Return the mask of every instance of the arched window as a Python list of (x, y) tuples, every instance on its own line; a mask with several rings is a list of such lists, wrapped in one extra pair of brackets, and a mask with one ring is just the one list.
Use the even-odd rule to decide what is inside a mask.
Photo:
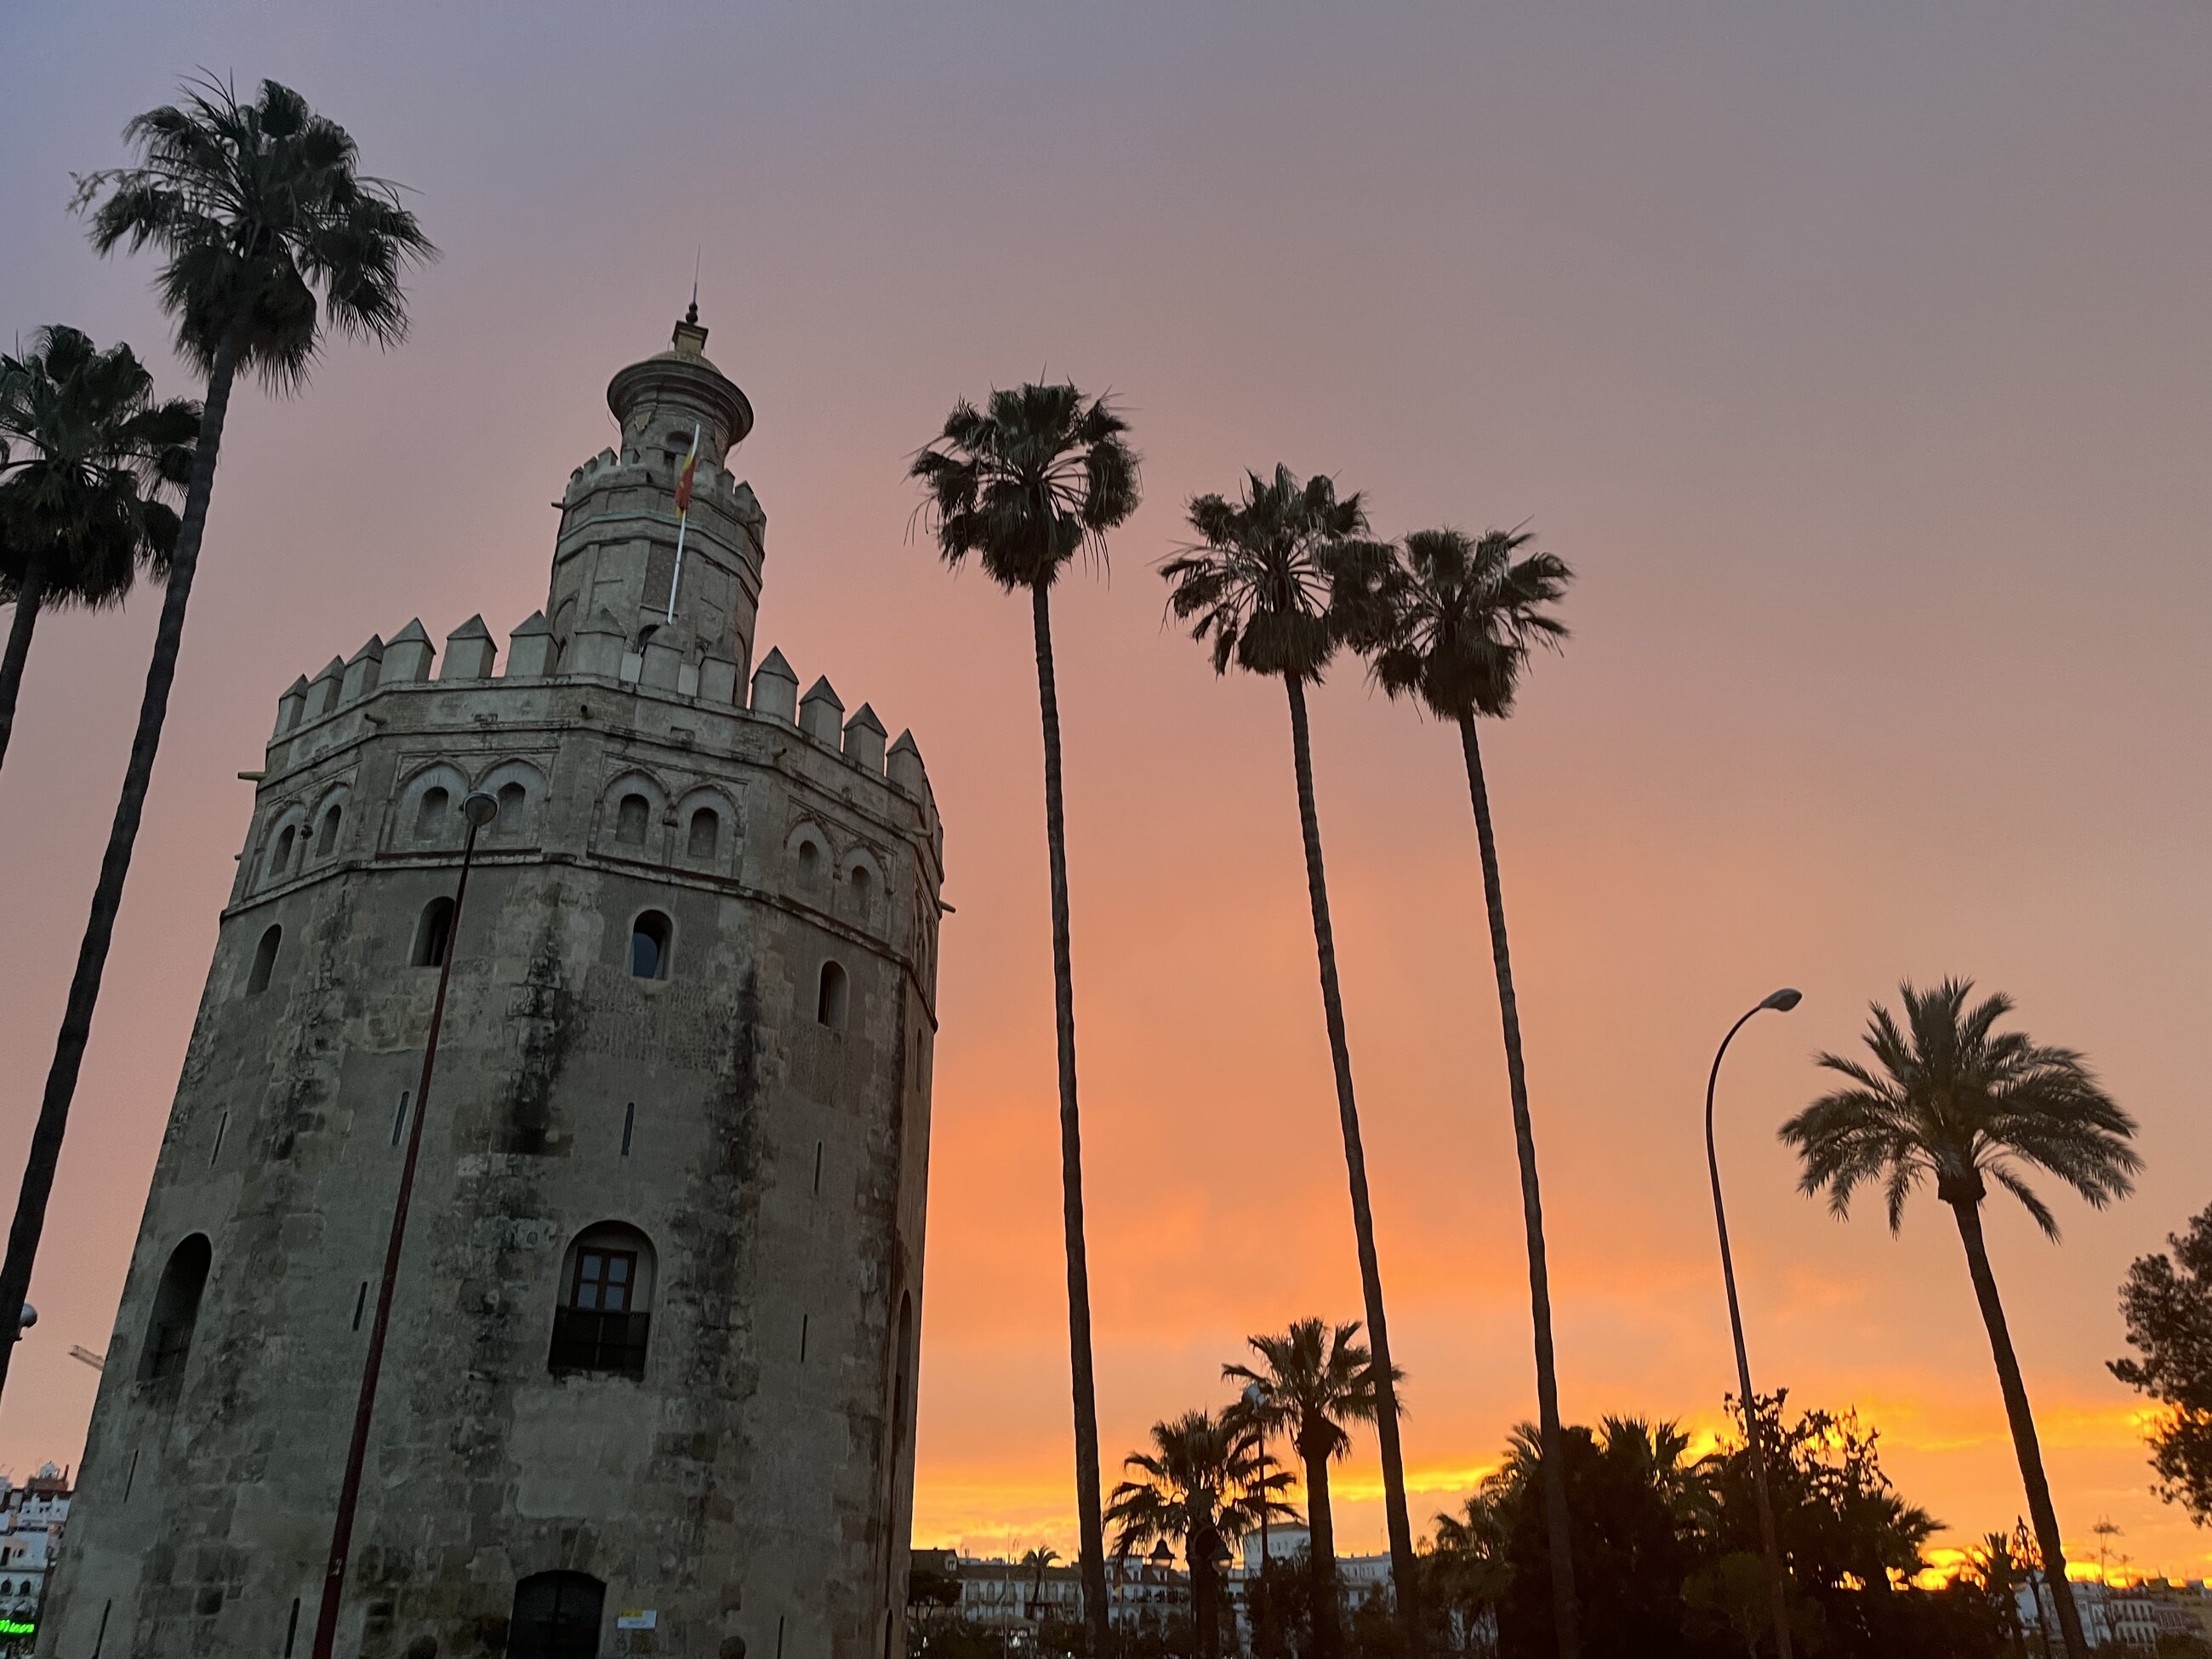
[(694, 811), (690, 817), (688, 843), (688, 855), (695, 860), (709, 860), (714, 858), (718, 849), (720, 822), (718, 814), (712, 808), (702, 807)]
[(448, 896), (432, 899), (421, 914), (410, 955), (410, 964), (416, 967), (440, 967), (445, 963), (453, 912), (453, 902)]
[(431, 841), (442, 839), (447, 830), (451, 797), (443, 787), (434, 787), (425, 792), (421, 799), (416, 827), (416, 836), (418, 840)]
[(632, 976), (649, 981), (666, 978), (672, 930), (668, 917), (657, 911), (647, 911), (640, 915), (633, 924), (629, 966)]
[(206, 1236), (196, 1233), (187, 1237), (175, 1248), (165, 1268), (155, 1293), (139, 1370), (140, 1382), (151, 1382), (179, 1375), (185, 1368), (211, 1261), (211, 1247)]
[(656, 1265), (652, 1244), (641, 1231), (621, 1223), (601, 1223), (580, 1233), (568, 1250), (549, 1355), (549, 1370), (556, 1374), (588, 1373), (642, 1376), (645, 1367)]
[(605, 1591), (604, 1583), (584, 1573), (556, 1570), (532, 1575), (518, 1582), (505, 1651), (510, 1659), (597, 1659)]
[(315, 850), (318, 858), (329, 856), (336, 851), (342, 818), (341, 808), (334, 803), (323, 817)]
[(266, 875), (271, 878), (282, 876), (289, 866), (295, 838), (295, 829), (288, 825), (276, 839), (271, 851), (266, 870)]
[(651, 805), (644, 795), (634, 793), (623, 795), (617, 806), (616, 840), (623, 844), (642, 846), (645, 842)]
[(850, 872), (849, 880), (854, 909), (864, 920), (870, 915), (874, 885), (872, 872), (866, 865), (856, 865)]
[(895, 1457), (903, 1450), (910, 1430), (908, 1404), (909, 1355), (912, 1338), (913, 1305), (910, 1291), (902, 1295), (897, 1329), (893, 1387), (890, 1402), (893, 1430), (892, 1442)]
[(821, 849), (814, 841), (810, 839), (800, 842), (798, 850), (798, 860), (801, 881), (804, 885), (812, 886), (818, 881), (823, 861)]
[(817, 1019), (821, 1024), (842, 1030), (846, 1024), (848, 999), (848, 979), (846, 970), (836, 961), (826, 961), (821, 969), (817, 994)]
[(509, 781), (500, 787), (496, 793), (498, 812), (493, 825), (494, 834), (505, 836), (520, 835), (527, 797), (526, 787), (520, 781)]
[(246, 986), (246, 994), (257, 994), (267, 990), (281, 945), (282, 927), (272, 925), (264, 932), (258, 944)]

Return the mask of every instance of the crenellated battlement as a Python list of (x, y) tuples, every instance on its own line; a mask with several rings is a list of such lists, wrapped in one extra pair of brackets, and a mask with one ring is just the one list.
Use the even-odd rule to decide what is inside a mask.
[[(735, 660), (712, 653), (696, 664), (684, 661), (678, 647), (655, 635), (642, 652), (624, 649), (620, 629), (602, 613), (573, 641), (565, 665), (543, 612), (533, 612), (511, 630), (504, 653), (480, 615), (471, 616), (449, 633), (441, 655), (418, 617), (409, 621), (388, 642), (374, 634), (349, 658), (334, 657), (312, 678), (299, 677), (279, 697), (266, 775), (271, 781), (317, 757), (325, 744), (294, 745), (325, 723), (366, 712), (370, 725), (380, 724), (370, 707), (387, 694), (481, 696), (504, 688), (611, 687), (715, 714), (774, 723), (808, 738), (813, 745), (915, 800), (933, 839), (939, 831), (934, 800), (917, 743), (908, 731), (892, 741), (877, 713), (866, 702), (848, 719), (842, 700), (826, 676), (818, 677), (802, 700), (797, 675), (778, 648), (769, 649), (743, 695)], [(495, 708), (471, 708), (469, 714), (498, 716)]]

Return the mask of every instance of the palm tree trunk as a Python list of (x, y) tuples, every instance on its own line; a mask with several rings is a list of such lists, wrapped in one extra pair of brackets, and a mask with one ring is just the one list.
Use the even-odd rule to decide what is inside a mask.
[(1300, 1447), (1305, 1483), (1310, 1535), (1309, 1553), (1312, 1602), (1311, 1613), (1315, 1650), (1320, 1659), (1334, 1659), (1342, 1650), (1340, 1606), (1328, 1466), (1328, 1452), (1325, 1446), (1316, 1455)]
[(1092, 1659), (1104, 1659), (1112, 1651), (1101, 1515), (1101, 1475), (1085, 1227), (1060, 735), (1049, 617), (1048, 590), (1041, 585), (1032, 588), (1034, 628), (1042, 730), (1053, 938), (1064, 1223), (1074, 1426), (1079, 1551), (1088, 1645)]
[(1376, 1424), (1395, 1599), (1410, 1652), (1418, 1656), (1423, 1646), (1416, 1606), (1417, 1566), (1409, 1522), (1394, 1377), (1363, 1148), (1334, 950), (1311, 767), (1310, 728), (1302, 682), (1294, 675), (1286, 675), (1298, 802), (1322, 989), (1342, 1130), (1377, 1401)]
[(43, 595), (45, 570), (43, 559), (27, 560), (21, 580), (18, 583), (13, 602), (14, 612), (3, 654), (0, 654), (0, 763), (4, 763), (28, 653)]
[(2067, 1577), (2062, 1537), (2041, 1457), (2036, 1427), (1989, 1259), (1977, 1201), (1952, 1202), (1982, 1315), (1988, 1332), (2039, 1550), (2069, 1659), (2088, 1659), (2089, 1650)]
[(172, 556), (139, 719), (32, 1140), (0, 1276), (0, 1392), (4, 1389), (64, 1138), (167, 708), (236, 364), (234, 348), (227, 341), (219, 347), (212, 366), (195, 459), (176, 546)]
[(1459, 722), (1477, 834), (1509, 1076), (1509, 1085), (1522, 1198), (1537, 1376), (1541, 1472), (1550, 1557), (1554, 1621), (1559, 1659), (1578, 1659), (1578, 1611), (1571, 1548), (1571, 1538), (1540, 1194), (1498, 861), (1474, 717), (1462, 714)]
[(1195, 1528), (1185, 1535), (1185, 1562), (1192, 1588), (1193, 1637), (1195, 1659), (1217, 1659), (1218, 1650), (1218, 1618), (1215, 1605), (1211, 1555), (1213, 1546), (1212, 1537)]

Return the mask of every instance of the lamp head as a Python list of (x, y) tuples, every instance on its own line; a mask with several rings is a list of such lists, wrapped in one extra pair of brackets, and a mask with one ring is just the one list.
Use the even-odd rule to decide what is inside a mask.
[(1785, 988), (1774, 991), (1759, 1005), (1761, 1009), (1785, 1012), (1794, 1010), (1802, 1000), (1802, 993), (1796, 988)]
[(465, 797), (461, 804), (460, 809), (469, 825), (480, 830), (490, 824), (497, 816), (499, 808), (496, 798), (485, 791), (473, 791)]
[(26, 1331), (36, 1324), (39, 1316), (35, 1308), (27, 1301), (22, 1304), (20, 1320), (20, 1328)]
[(1242, 1393), (1243, 1402), (1249, 1408), (1255, 1411), (1258, 1410), (1264, 1401), (1264, 1392), (1258, 1382), (1248, 1382)]

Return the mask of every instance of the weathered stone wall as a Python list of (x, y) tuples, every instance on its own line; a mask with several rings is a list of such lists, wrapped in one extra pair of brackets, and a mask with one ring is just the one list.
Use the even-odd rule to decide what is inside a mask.
[[(456, 632), (437, 682), (419, 626), (288, 693), (188, 1052), (112, 1340), (42, 1654), (307, 1655), (438, 969), (411, 965), (426, 907), (453, 890), (467, 789), (507, 790), (507, 809), (479, 842), (463, 915), (353, 1550), (340, 1654), (397, 1655), (425, 1633), (448, 1656), (501, 1653), (518, 1579), (557, 1567), (605, 1581), (602, 1653), (713, 1655), (734, 1633), (757, 1659), (869, 1659), (902, 1644), (942, 848), (934, 806), (910, 738), (890, 751), (866, 708), (845, 723), (825, 683), (794, 708), (795, 676), (771, 653), (744, 709), (734, 688), (652, 686), (638, 651), (609, 673), (555, 673), (541, 618), (518, 629), (503, 678), (480, 624)], [(603, 1222), (641, 1231), (654, 1258), (644, 1376), (553, 1374), (548, 1350), (571, 1243)], [(212, 1261), (180, 1375), (143, 1376), (164, 1269), (195, 1234)], [(632, 924), (648, 909), (672, 924), (665, 978), (632, 976)], [(824, 963), (849, 976), (842, 1028), (817, 1018)], [(619, 801), (635, 793), (651, 804), (641, 839), (626, 839)], [(265, 989), (248, 988), (270, 928), (283, 930)], [(616, 1632), (618, 1610), (652, 1608), (655, 1628)], [(694, 836), (699, 811), (715, 815), (711, 848)]]

